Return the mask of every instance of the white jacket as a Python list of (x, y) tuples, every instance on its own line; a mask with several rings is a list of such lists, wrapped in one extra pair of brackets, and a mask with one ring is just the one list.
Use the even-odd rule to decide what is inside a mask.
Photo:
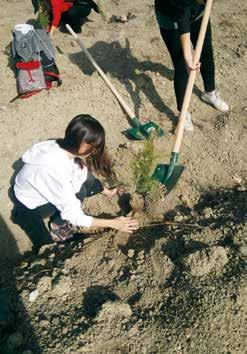
[(88, 171), (86, 167), (82, 169), (68, 155), (65, 150), (61, 149), (54, 139), (36, 144), (21, 157), (25, 164), (18, 174), (15, 180), (14, 190), (17, 198), (20, 202), (30, 209), (49, 203), (53, 204), (61, 213), (61, 217), (76, 226), (81, 226), (90, 227), (92, 223), (92, 217), (84, 214), (81, 208), (81, 204), (80, 200), (76, 198), (75, 194), (80, 190), (82, 184), (86, 181)]

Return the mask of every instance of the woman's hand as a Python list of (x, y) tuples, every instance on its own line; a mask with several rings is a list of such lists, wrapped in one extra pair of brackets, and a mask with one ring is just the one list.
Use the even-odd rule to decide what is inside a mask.
[(200, 62), (196, 63), (193, 63), (193, 54), (191, 42), (190, 37), (190, 33), (186, 33), (180, 36), (183, 53), (187, 68), (188, 72), (192, 71), (190, 70), (195, 70), (199, 71), (200, 69), (201, 64)]
[(190, 72), (192, 70), (197, 70), (199, 73), (201, 64), (200, 62), (196, 63), (193, 63), (193, 61), (192, 57), (187, 57), (189, 58), (185, 58), (185, 60), (188, 72)]
[(111, 225), (109, 226), (112, 227), (114, 229), (116, 229), (123, 232), (132, 233), (139, 228), (139, 222), (136, 220), (129, 217), (120, 217), (110, 220), (109, 221)]
[(139, 222), (136, 220), (129, 217), (125, 217), (121, 216), (123, 217), (119, 217), (112, 219), (103, 219), (93, 218), (92, 224), (91, 227), (101, 227), (112, 228), (123, 232), (132, 233), (139, 228)]
[(50, 33), (50, 38), (53, 38), (57, 28), (55, 26), (51, 26)]
[(112, 189), (107, 189), (109, 188), (104, 187), (104, 191), (103, 189), (102, 194), (104, 194), (106, 197), (111, 198), (115, 196), (116, 195), (121, 195), (124, 191), (125, 190), (121, 187), (117, 187)]

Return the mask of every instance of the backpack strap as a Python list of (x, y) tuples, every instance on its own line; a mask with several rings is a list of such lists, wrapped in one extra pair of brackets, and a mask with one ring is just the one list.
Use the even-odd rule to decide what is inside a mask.
[(52, 86), (52, 82), (55, 81), (57, 82), (57, 85), (58, 87), (62, 85), (62, 81), (59, 74), (52, 71), (46, 70), (44, 72), (46, 84), (47, 85), (47, 89), (50, 89)]

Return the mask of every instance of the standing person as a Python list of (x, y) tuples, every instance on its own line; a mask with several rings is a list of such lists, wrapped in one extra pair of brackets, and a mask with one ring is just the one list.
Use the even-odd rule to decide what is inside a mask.
[[(31, 240), (37, 251), (41, 245), (55, 241), (65, 241), (73, 237), (74, 227), (108, 227), (130, 233), (138, 229), (138, 222), (128, 217), (119, 217), (112, 219), (101, 219), (84, 214), (81, 208), (81, 203), (85, 198), (101, 193), (108, 197), (112, 197), (118, 193), (118, 188), (110, 189), (102, 186), (101, 182), (88, 170), (93, 170), (104, 176), (109, 176), (111, 173), (109, 159), (105, 151), (105, 133), (101, 124), (91, 116), (81, 114), (72, 119), (65, 131), (65, 137), (61, 139), (44, 141), (35, 145), (22, 156), (24, 166), (16, 176), (14, 188), (14, 202), (13, 221), (21, 226)], [(46, 227), (43, 220), (46, 216), (51, 216), (49, 224), (50, 233)]]
[[(174, 86), (178, 111), (181, 111), (184, 96), (188, 79), (188, 72), (191, 70), (200, 70), (202, 75), (205, 91), (201, 97), (203, 101), (211, 105), (217, 109), (224, 112), (229, 110), (229, 106), (222, 100), (215, 86), (215, 67), (213, 55), (211, 25), (209, 21), (206, 33), (200, 61), (202, 62), (193, 64), (193, 53), (192, 44), (195, 48), (199, 33), (205, 6), (204, 0), (155, 0), (155, 9), (157, 21), (159, 25), (161, 35), (166, 45), (171, 57), (175, 71), (174, 76)], [(190, 113), (187, 111), (185, 126), (185, 130), (189, 131), (193, 131), (193, 126)]]
[(42, 3), (43, 8), (46, 10), (51, 21), (49, 27), (50, 36), (53, 37), (56, 30), (59, 26), (61, 22), (69, 24), (76, 33), (81, 33), (81, 27), (82, 21), (90, 15), (92, 9), (98, 13), (99, 11), (97, 4), (93, 0), (32, 0), (36, 12), (39, 6), (37, 2)]

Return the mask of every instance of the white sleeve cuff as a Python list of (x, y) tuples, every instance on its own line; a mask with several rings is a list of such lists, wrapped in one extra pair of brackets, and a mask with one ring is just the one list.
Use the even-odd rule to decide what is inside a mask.
[(85, 213), (82, 217), (81, 223), (77, 226), (89, 227), (87, 228), (91, 227), (93, 221), (93, 217), (91, 216), (85, 215)]

